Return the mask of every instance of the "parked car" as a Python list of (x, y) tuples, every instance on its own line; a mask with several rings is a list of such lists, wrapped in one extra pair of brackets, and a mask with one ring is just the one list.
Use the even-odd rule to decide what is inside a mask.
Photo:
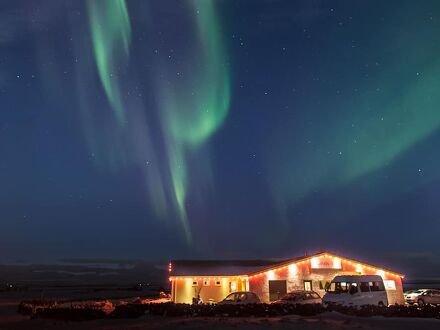
[(289, 293), (284, 296), (280, 299), (273, 302), (275, 304), (321, 304), (322, 300), (318, 293), (314, 291), (297, 290)]
[(429, 289), (417, 289), (419, 290), (414, 290), (406, 291), (404, 294), (404, 296), (406, 303), (411, 304), (417, 303), (417, 300), (418, 296), (419, 296), (428, 290)]
[(234, 305), (245, 304), (257, 303), (261, 303), (260, 299), (259, 298), (255, 293), (246, 291), (241, 291), (243, 292), (235, 292), (230, 294), (224, 299), (217, 304), (230, 304)]
[(430, 305), (440, 305), (440, 290), (430, 289), (429, 289), (420, 294), (416, 297), (415, 298), (416, 301), (419, 306)]
[(331, 305), (358, 306), (369, 305), (388, 306), (388, 300), (387, 295), (382, 277), (378, 275), (344, 275), (342, 276), (336, 276), (328, 286), (325, 294), (322, 300), (325, 306)]

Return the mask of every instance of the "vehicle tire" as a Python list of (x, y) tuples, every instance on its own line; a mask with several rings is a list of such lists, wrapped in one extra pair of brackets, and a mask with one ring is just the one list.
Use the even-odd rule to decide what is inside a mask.
[(384, 307), (385, 306), (383, 302), (381, 300), (378, 304), (379, 307)]
[(419, 304), (417, 305), (421, 307), (425, 306), (425, 303), (423, 299), (418, 299), (417, 304)]

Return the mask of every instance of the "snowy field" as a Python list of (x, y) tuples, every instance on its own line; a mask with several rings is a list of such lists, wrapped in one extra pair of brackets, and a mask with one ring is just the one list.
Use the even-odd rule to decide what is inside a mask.
[(132, 330), (139, 329), (207, 329), (213, 330), (220, 329), (293, 329), (303, 330), (324, 329), (343, 329), (406, 330), (440, 329), (440, 320), (434, 319), (394, 318), (372, 317), (364, 318), (348, 316), (333, 312), (311, 317), (289, 316), (269, 318), (255, 318), (251, 317), (245, 318), (191, 318), (143, 317), (136, 319), (103, 320), (80, 322), (66, 322), (37, 319), (32, 320), (27, 317), (16, 315), (0, 321), (0, 329), (64, 329), (101, 329), (105, 330), (128, 329)]

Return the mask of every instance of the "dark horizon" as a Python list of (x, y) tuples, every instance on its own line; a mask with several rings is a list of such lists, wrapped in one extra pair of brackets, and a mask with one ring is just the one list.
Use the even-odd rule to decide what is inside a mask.
[(143, 258), (133, 259), (127, 258), (123, 259), (105, 258), (92, 258), (88, 257), (80, 258), (63, 258), (54, 260), (28, 261), (23, 260), (7, 261), (0, 261), (0, 266), (49, 266), (53, 265), (71, 267), (95, 267), (99, 268), (105, 265), (117, 265), (123, 268), (130, 265), (132, 266), (146, 264), (167, 267), (168, 263), (173, 261), (184, 262), (212, 262), (219, 261), (228, 263), (233, 261), (238, 262), (246, 262), (250, 263), (255, 262), (264, 263), (285, 261), (324, 252), (333, 253), (356, 260), (393, 271), (399, 272), (405, 275), (404, 282), (413, 283), (421, 282), (426, 284), (430, 281), (439, 282), (440, 278), (439, 274), (440, 268), (435, 268), (435, 263), (429, 260), (431, 256), (427, 255), (423, 256), (419, 255), (414, 256), (396, 255), (389, 254), (381, 258), (371, 253), (369, 258), (360, 258), (358, 254), (344, 254), (340, 252), (319, 249), (314, 251), (306, 251), (302, 254), (277, 256), (262, 258), (256, 257), (247, 257), (239, 259), (235, 258), (211, 258), (207, 259), (203, 257), (183, 258), (155, 259), (147, 259)]

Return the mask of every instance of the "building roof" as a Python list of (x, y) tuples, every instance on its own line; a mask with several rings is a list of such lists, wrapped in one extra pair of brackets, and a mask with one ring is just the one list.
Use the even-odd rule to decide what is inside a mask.
[(375, 266), (353, 259), (347, 258), (328, 252), (322, 252), (314, 254), (285, 260), (276, 259), (262, 260), (178, 260), (170, 262), (172, 265), (170, 275), (171, 277), (180, 276), (254, 276), (271, 270), (285, 267), (293, 263), (303, 262), (316, 257), (321, 257), (325, 256), (341, 258), (342, 260), (380, 270), (403, 278), (404, 275), (382, 267)]
[(267, 267), (270, 267), (286, 261), (287, 260), (277, 260), (273, 259), (271, 260), (179, 260), (171, 261), (171, 270), (170, 275), (173, 276), (237, 276), (252, 273)]
[(320, 252), (315, 254), (287, 260), (274, 265), (263, 268), (252, 273), (248, 273), (245, 275), (254, 275), (263, 273), (273, 269), (282, 268), (288, 266), (289, 264), (307, 261), (313, 258), (326, 256), (331, 257), (336, 257), (354, 264), (358, 264), (379, 270), (383, 270), (384, 272), (392, 274), (403, 278), (404, 276), (403, 274), (392, 271), (387, 268), (377, 266), (367, 263), (354, 259), (343, 257), (339, 255), (333, 253), (327, 252)]

